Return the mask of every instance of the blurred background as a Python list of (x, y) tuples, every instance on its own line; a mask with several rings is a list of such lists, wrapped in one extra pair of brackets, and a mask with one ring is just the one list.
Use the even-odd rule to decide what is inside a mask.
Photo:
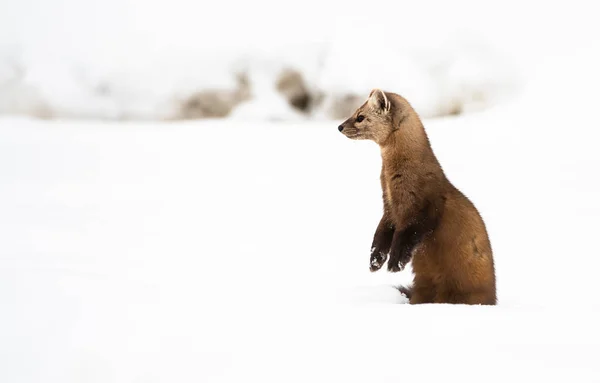
[(564, 60), (598, 49), (595, 14), (587, 1), (424, 1), (359, 1), (309, 0), (300, 2), (223, 0), (218, 2), (186, 0), (5, 0), (0, 3), (0, 113), (28, 115), (46, 119), (65, 118), (119, 120), (171, 120), (226, 117), (264, 120), (343, 119), (366, 98), (371, 88), (378, 87), (405, 95), (424, 117), (454, 115), (480, 110), (515, 98), (550, 60), (562, 59), (553, 78), (543, 77), (546, 82), (571, 76)]

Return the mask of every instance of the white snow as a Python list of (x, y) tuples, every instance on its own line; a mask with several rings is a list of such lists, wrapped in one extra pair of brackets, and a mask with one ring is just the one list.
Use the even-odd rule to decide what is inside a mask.
[[(348, 94), (361, 95), (376, 87), (395, 89), (409, 97), (423, 116), (444, 115), (456, 110), (475, 110), (499, 103), (515, 91), (519, 72), (507, 53), (496, 49), (498, 36), (479, 33), (479, 21), (457, 11), (453, 20), (438, 16), (398, 18), (398, 15), (422, 15), (430, 12), (427, 4), (391, 4), (379, 0), (366, 7), (363, 3), (311, 0), (288, 6), (269, 0), (254, 1), (251, 5), (233, 0), (207, 4), (191, 0), (105, 0), (101, 2), (76, 0), (25, 0), (0, 4), (0, 113), (62, 118), (88, 118), (142, 120), (169, 119), (177, 116), (180, 104), (197, 91), (235, 88), (237, 71), (247, 69), (258, 103), (246, 105), (244, 115), (264, 116), (264, 104), (293, 119), (282, 102), (271, 102), (279, 69), (289, 67), (299, 70), (312, 90), (325, 96), (325, 109), (328, 99)], [(268, 9), (271, 17), (248, 17), (257, 9)], [(497, 29), (505, 26), (484, 13), (481, 19), (493, 22)], [(435, 4), (441, 15), (446, 11), (444, 4)], [(320, 118), (322, 110), (314, 110), (314, 117)], [(361, 8), (358, 14), (350, 11)]]
[[(483, 67), (481, 75), (470, 65), (496, 56), (441, 43), (440, 32), (465, 20), (502, 55), (506, 53), (518, 70), (520, 91), (503, 102), (460, 116), (424, 120), (432, 145), (450, 180), (476, 204), (486, 223), (495, 253), (499, 306), (409, 305), (394, 286), (411, 280), (410, 264), (403, 273), (369, 272), (369, 247), (381, 213), (379, 178), (380, 155), (375, 144), (348, 140), (336, 130), (339, 121), (304, 121), (288, 110), (267, 107), (275, 104), (268, 87), (259, 87), (261, 98), (240, 106), (234, 119), (168, 123), (41, 120), (3, 116), (0, 120), (0, 382), (34, 383), (127, 382), (430, 382), (449, 381), (472, 382), (596, 382), (600, 380), (600, 289), (597, 282), (600, 254), (596, 240), (600, 210), (598, 90), (600, 86), (600, 57), (594, 11), (583, 2), (553, 3), (470, 2), (424, 3), (374, 6), (384, 25), (408, 29), (424, 24), (415, 43), (409, 56), (388, 54), (399, 63), (408, 57), (435, 65), (442, 56), (453, 63), (441, 66), (444, 80), (431, 83), (436, 95), (441, 83), (452, 94), (482, 82), (486, 89), (502, 89), (505, 64)], [(229, 61), (238, 64), (238, 52), (259, 58), (254, 77), (260, 84), (282, 61), (275, 39), (301, 45), (327, 42), (358, 23), (370, 14), (362, 2), (349, 2), (342, 10), (333, 2), (319, 2), (321, 13), (304, 4), (218, 2), (190, 13), (183, 0), (171, 1), (169, 7), (158, 1), (97, 2), (93, 3), (26, 1), (0, 4), (1, 43), (10, 31), (13, 44), (0, 44), (0, 79), (0, 104), (26, 112), (33, 102), (66, 116), (159, 117), (170, 96), (187, 92), (204, 83), (229, 85)], [(212, 42), (223, 58), (207, 62), (192, 49), (200, 31), (224, 30), (239, 22), (248, 41), (236, 40), (242, 33), (225, 34)], [(243, 30), (244, 21), (256, 8), (289, 15), (261, 28)], [(329, 80), (335, 90), (334, 75), (322, 78), (302, 49), (288, 60), (303, 63), (315, 82)], [(110, 78), (120, 98), (106, 99), (90, 97), (89, 90)], [(31, 66), (20, 84), (19, 65), (10, 64), (15, 57)], [(468, 50), (474, 58), (463, 61), (452, 55)], [(422, 83), (419, 71), (410, 85), (420, 92)], [(366, 38), (378, 37), (380, 29), (367, 28)], [(71, 63), (85, 69), (76, 80)], [(232, 24), (219, 24), (227, 11)], [(356, 84), (370, 85), (359, 73)], [(315, 28), (297, 29), (308, 20)], [(158, 67), (166, 76), (154, 79)], [(424, 103), (440, 101), (423, 95)]]

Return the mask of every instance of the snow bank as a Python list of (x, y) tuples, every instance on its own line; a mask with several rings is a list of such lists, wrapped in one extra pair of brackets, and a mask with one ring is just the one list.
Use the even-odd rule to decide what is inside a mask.
[[(117, 1), (30, 0), (9, 4), (5, 2), (0, 10), (0, 113), (16, 113), (44, 117), (58, 117), (117, 119), (174, 119), (191, 117), (181, 107), (195, 94), (208, 91), (237, 92), (237, 79), (241, 71), (249, 78), (251, 102), (237, 114), (267, 118), (271, 115), (294, 117), (277, 98), (284, 98), (276, 90), (277, 78), (284, 69), (291, 68), (301, 73), (313, 102), (308, 117), (342, 118), (332, 104), (347, 103), (351, 109), (376, 86), (407, 94), (423, 116), (445, 115), (495, 104), (515, 82), (515, 72), (504, 62), (504, 56), (492, 51), (493, 42), (471, 36), (466, 39), (452, 23), (437, 21), (436, 30), (444, 30), (443, 34), (425, 34), (414, 20), (400, 20), (376, 14), (373, 10), (390, 4), (373, 2), (373, 9), (354, 19), (334, 1), (310, 1), (288, 7), (264, 0), (248, 5), (238, 1), (226, 1), (208, 6), (189, 0)], [(397, 5), (388, 12), (420, 15), (420, 8)], [(253, 10), (267, 8), (274, 17), (255, 19)], [(238, 108), (242, 101), (236, 98), (227, 108)], [(456, 21), (469, 22), (469, 17), (456, 15)]]

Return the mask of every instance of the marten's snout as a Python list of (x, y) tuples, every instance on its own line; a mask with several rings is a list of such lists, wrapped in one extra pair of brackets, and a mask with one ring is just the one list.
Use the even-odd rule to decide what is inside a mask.
[(359, 139), (359, 133), (355, 126), (354, 126), (352, 120), (348, 119), (338, 126), (338, 131), (348, 138), (353, 139)]

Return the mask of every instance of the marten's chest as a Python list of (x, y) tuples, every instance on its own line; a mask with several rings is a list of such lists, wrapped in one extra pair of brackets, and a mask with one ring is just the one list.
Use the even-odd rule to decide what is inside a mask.
[(382, 170), (381, 184), (385, 197), (385, 201), (390, 208), (399, 205), (403, 205), (410, 202), (410, 197), (411, 185), (414, 181), (414, 175), (411, 174), (410, 170), (397, 167), (392, 168), (384, 166)]
[(394, 201), (393, 194), (393, 190), (390, 181), (386, 179), (383, 186), (385, 195), (386, 197), (386, 203), (389, 205), (390, 209), (394, 204), (393, 199)]
[(390, 208), (399, 202), (400, 197), (399, 194), (401, 192), (402, 184), (402, 174), (398, 171), (384, 166), (382, 170), (381, 184), (385, 197), (386, 202)]

